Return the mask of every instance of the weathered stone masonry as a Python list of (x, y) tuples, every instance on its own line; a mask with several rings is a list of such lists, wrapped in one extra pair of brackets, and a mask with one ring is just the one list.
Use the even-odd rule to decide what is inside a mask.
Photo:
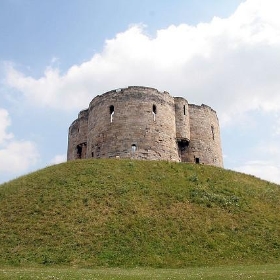
[(172, 97), (168, 92), (160, 92), (153, 88), (133, 86), (126, 88), (111, 91), (95, 97), (89, 104), (89, 108), (80, 112), (77, 119), (71, 124), (69, 130), (67, 159), (72, 160), (82, 158), (124, 158), (177, 161), (206, 164), (222, 167), (223, 165), (220, 136), (219, 122), (215, 111), (208, 106), (204, 105), (199, 106), (188, 103), (183, 97)]

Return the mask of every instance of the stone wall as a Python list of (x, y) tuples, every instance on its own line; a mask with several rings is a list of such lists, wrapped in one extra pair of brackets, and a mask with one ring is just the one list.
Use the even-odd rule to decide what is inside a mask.
[(134, 86), (122, 89), (110, 91), (94, 98), (89, 105), (88, 109), (81, 111), (77, 119), (71, 125), (69, 129), (67, 160), (72, 160), (80, 158), (126, 158), (191, 162), (223, 166), (220, 137), (219, 124), (216, 112), (206, 105), (199, 106), (190, 104), (184, 98), (178, 97), (173, 98), (169, 93), (150, 88)]
[(223, 162), (221, 146), (220, 135), (219, 122), (215, 111), (208, 106), (204, 105), (204, 104), (200, 106), (191, 104), (189, 105), (190, 127), (190, 142), (188, 147), (186, 150), (184, 161), (189, 162), (206, 164), (218, 166), (223, 166)]
[(176, 136), (177, 140), (188, 141), (190, 140), (190, 131), (189, 116), (188, 101), (183, 98), (179, 97), (175, 97), (174, 100), (175, 104), (175, 108), (176, 128)]
[(161, 93), (154, 89), (142, 87), (130, 87), (119, 91), (111, 91), (93, 99), (89, 107), (88, 140), (87, 154), (94, 158), (102, 158), (119, 157), (141, 159), (148, 159), (179, 160), (175, 135), (175, 128), (174, 99), (167, 93)]
[(81, 111), (78, 116), (78, 119), (73, 122), (69, 128), (68, 145), (67, 158), (68, 160), (72, 159), (85, 158), (87, 157), (87, 147), (88, 125), (88, 109)]

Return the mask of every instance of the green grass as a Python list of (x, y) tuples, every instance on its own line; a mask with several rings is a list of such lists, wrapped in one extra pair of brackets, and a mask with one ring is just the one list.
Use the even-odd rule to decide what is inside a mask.
[(279, 264), (280, 250), (280, 186), (250, 176), (210, 166), (153, 161), (106, 160), (80, 160), (49, 167), (34, 173), (22, 177), (0, 186), (0, 266), (18, 266), (23, 267), (40, 265), (49, 266), (62, 265), (88, 268), (101, 267), (132, 267), (179, 268), (205, 266), (234, 265), (255, 265), (269, 263)]
[(77, 279), (82, 280), (90, 279), (107, 280), (127, 280), (131, 279), (140, 280), (156, 279), (169, 280), (175, 279), (198, 280), (204, 279), (205, 280), (251, 279), (256, 280), (275, 280), (280, 279), (280, 265), (261, 265), (257, 266), (228, 266), (204, 268), (170, 269), (135, 268), (131, 269), (110, 268), (96, 269), (55, 268), (8, 268), (0, 269), (0, 280), (35, 279), (42, 279), (73, 280)]

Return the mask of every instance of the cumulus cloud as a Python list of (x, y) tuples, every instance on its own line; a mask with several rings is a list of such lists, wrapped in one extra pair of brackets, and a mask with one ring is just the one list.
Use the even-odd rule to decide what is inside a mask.
[(0, 171), (11, 173), (15, 173), (27, 171), (29, 167), (37, 162), (38, 158), (38, 153), (33, 143), (28, 141), (14, 141), (14, 140), (9, 143), (2, 149), (0, 149)]
[(276, 136), (280, 136), (280, 116), (278, 115), (274, 118), (276, 119), (274, 125), (273, 123), (273, 127), (274, 135)]
[(248, 161), (243, 165), (239, 167), (235, 168), (235, 170), (241, 172), (254, 175), (257, 177), (270, 181), (275, 183), (280, 184), (280, 165), (275, 165), (275, 163), (270, 161)]
[(8, 126), (9, 126), (11, 122), (7, 111), (3, 109), (0, 108), (0, 145), (5, 141), (10, 139), (13, 138), (13, 134), (9, 133), (6, 132), (7, 125)]
[(278, 76), (280, 71), (280, 18), (277, 13), (280, 3), (276, 0), (248, 0), (240, 5), (233, 15), (224, 19), (215, 17), (211, 22), (199, 24), (195, 26), (184, 24), (169, 27), (158, 31), (154, 39), (146, 34), (143, 26), (133, 26), (111, 39), (106, 41), (103, 51), (94, 55), (90, 60), (79, 65), (74, 65), (64, 73), (52, 66), (47, 67), (43, 76), (37, 79), (26, 75), (10, 64), (7, 68), (6, 84), (24, 94), (26, 98), (41, 105), (69, 109), (73, 108), (80, 109), (87, 106), (90, 100), (95, 96), (113, 88), (125, 87), (129, 85), (142, 85), (155, 87), (161, 90), (167, 90), (173, 95), (186, 97), (190, 102), (211, 104), (219, 112), (220, 120), (224, 123), (232, 119), (232, 117), (250, 110), (259, 109), (270, 111), (280, 110), (280, 81)]
[(272, 137), (272, 139), (268, 138), (264, 138), (260, 143), (252, 148), (252, 155), (250, 155), (251, 160), (246, 161), (238, 166), (233, 168), (234, 170), (245, 173), (254, 175), (261, 178), (275, 183), (280, 184), (280, 154), (279, 143), (280, 139), (276, 134), (276, 137)]
[(36, 164), (39, 158), (39, 155), (36, 146), (33, 142), (24, 140), (17, 140), (12, 133), (8, 133), (7, 130), (8, 126), (12, 124), (11, 123), (7, 110), (0, 108), (0, 170), (1, 174), (18, 174), (26, 171), (32, 166)]
[(51, 160), (51, 164), (57, 164), (61, 163), (66, 162), (67, 158), (66, 159), (66, 154), (60, 154), (62, 155), (57, 155)]

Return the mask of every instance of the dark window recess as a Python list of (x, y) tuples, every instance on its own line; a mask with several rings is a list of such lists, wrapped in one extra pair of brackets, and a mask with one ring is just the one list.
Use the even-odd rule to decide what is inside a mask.
[(188, 147), (189, 143), (189, 142), (185, 140), (180, 140), (182, 141), (178, 141), (178, 147), (180, 151), (183, 151)]
[(79, 159), (86, 158), (86, 154), (87, 144), (85, 141), (84, 143), (78, 144), (76, 147), (76, 158)]
[(82, 145), (77, 145), (76, 150), (77, 148), (77, 158), (80, 159), (81, 159), (82, 153)]
[(109, 108), (110, 112), (110, 122), (114, 121), (113, 120), (114, 111), (114, 107), (112, 104)]
[(157, 110), (156, 105), (153, 105), (153, 120), (155, 121), (156, 120), (156, 116)]
[(153, 113), (156, 114), (157, 113), (157, 109), (155, 103), (153, 106)]
[(195, 163), (198, 164), (200, 163), (199, 158), (195, 158)]
[(133, 153), (136, 151), (136, 145), (134, 144), (132, 144), (131, 149)]
[(186, 105), (184, 105), (183, 108), (184, 115), (186, 115)]
[(184, 157), (185, 159), (187, 148), (188, 150), (189, 142), (186, 140), (181, 140), (177, 142), (178, 146), (178, 151), (179, 157), (180, 157), (182, 161), (184, 161)]
[(214, 127), (212, 124), (211, 129), (212, 135), (212, 139), (215, 140)]
[(94, 157), (94, 152), (91, 153), (92, 157)]
[(114, 113), (114, 106), (112, 104), (110, 107), (110, 115)]

